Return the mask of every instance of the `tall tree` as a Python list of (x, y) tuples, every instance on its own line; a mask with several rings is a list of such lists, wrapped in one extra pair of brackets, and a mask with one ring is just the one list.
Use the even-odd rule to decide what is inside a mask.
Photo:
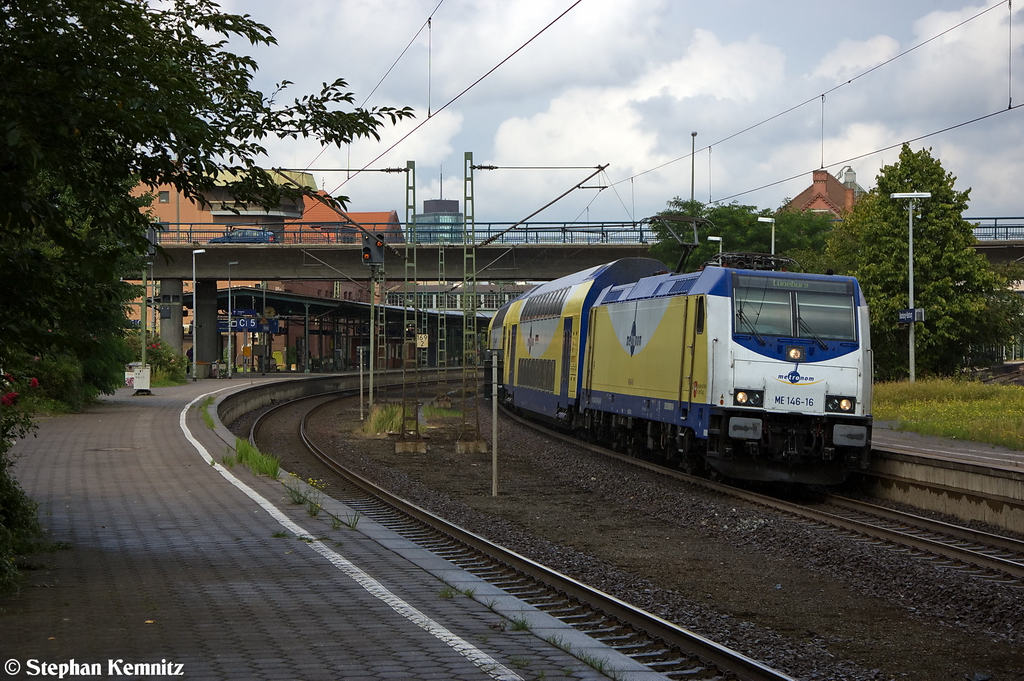
[[(408, 108), (357, 109), (343, 79), (323, 84), (320, 92), (279, 104), (286, 82), (269, 96), (251, 87), (257, 63), (225, 49), (233, 37), (261, 46), (276, 42), (269, 29), (246, 16), (223, 13), (213, 0), (171, 0), (154, 4), (145, 0), (0, 0), (0, 321), (0, 363), (4, 391), (0, 412), (0, 567), (8, 568), (17, 538), (9, 532), (12, 509), (26, 509), (20, 489), (9, 475), (11, 437), (25, 432), (28, 422), (19, 410), (17, 390), (28, 383), (33, 357), (47, 353), (75, 357), (85, 379), (102, 391), (111, 387), (111, 368), (119, 362), (117, 347), (125, 324), (124, 304), (138, 293), (120, 279), (141, 271), (149, 224), (131, 190), (137, 186), (172, 185), (185, 196), (202, 202), (205, 191), (224, 186), (238, 201), (270, 208), (312, 192), (299, 186), (282, 186), (260, 166), (266, 155), (263, 139), (312, 137), (324, 144), (341, 145), (358, 138), (379, 138), (379, 127), (413, 115)], [(0, 570), (0, 591), (5, 585), (5, 573)]]
[(258, 45), (276, 42), (268, 28), (244, 16), (223, 13), (212, 0), (180, 0), (156, 4), (140, 0), (0, 0), (0, 121), (0, 224), (5, 240), (0, 275), (5, 278), (0, 308), (0, 367), (10, 360), (13, 349), (43, 341), (52, 326), (52, 310), (90, 303), (89, 282), (118, 280), (110, 269), (92, 272), (77, 288), (50, 295), (38, 244), (49, 244), (86, 260), (105, 252), (114, 242), (123, 253), (139, 256), (146, 250), (146, 221), (129, 189), (139, 183), (152, 187), (167, 182), (187, 196), (201, 202), (205, 191), (225, 184), (238, 201), (270, 207), (309, 191), (299, 186), (283, 187), (259, 165), (266, 155), (262, 139), (313, 137), (326, 144), (340, 145), (361, 137), (379, 138), (379, 126), (411, 115), (410, 109), (361, 109), (350, 106), (355, 99), (341, 79), (323, 86), (319, 93), (278, 104), (285, 82), (270, 97), (250, 87), (257, 65), (251, 58), (226, 51), (227, 40), (236, 37)]
[[(770, 253), (772, 242), (772, 223), (758, 222), (758, 218), (774, 218), (776, 254), (793, 257), (800, 261), (800, 255), (822, 251), (833, 224), (831, 216), (791, 211), (776, 212), (734, 202), (722, 205), (710, 205), (695, 201), (683, 200), (678, 197), (669, 202), (669, 208), (658, 215), (669, 218), (684, 216), (701, 218), (698, 227), (699, 248), (687, 259), (686, 266), (691, 269), (699, 266), (718, 252), (719, 243), (706, 240), (708, 236), (721, 237), (724, 251)], [(664, 222), (655, 221), (651, 224), (659, 241), (651, 247), (651, 254), (674, 266), (682, 253), (678, 243), (669, 233)], [(693, 230), (687, 223), (668, 222), (685, 242), (693, 241)]]
[(930, 192), (931, 198), (914, 200), (914, 257), (915, 307), (924, 308), (927, 321), (916, 323), (916, 368), (924, 374), (950, 375), (963, 366), (973, 347), (1002, 344), (1021, 331), (1023, 306), (1019, 297), (1010, 293), (1006, 276), (996, 272), (974, 248), (972, 225), (961, 218), (968, 204), (970, 190), (959, 191), (953, 188), (956, 180), (926, 148), (916, 152), (905, 144), (896, 163), (881, 169), (876, 187), (861, 198), (843, 224), (832, 233), (826, 251), (836, 268), (859, 278), (870, 308), (877, 378), (890, 379), (909, 374), (908, 329), (898, 324), (898, 311), (908, 307), (909, 259), (908, 201), (890, 198), (891, 193)]

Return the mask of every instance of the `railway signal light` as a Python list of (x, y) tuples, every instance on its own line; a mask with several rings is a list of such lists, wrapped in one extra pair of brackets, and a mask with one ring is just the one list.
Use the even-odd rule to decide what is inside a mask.
[(384, 240), (383, 235), (378, 233), (371, 235), (367, 233), (363, 233), (362, 238), (362, 248), (361, 259), (364, 265), (382, 264), (384, 259)]

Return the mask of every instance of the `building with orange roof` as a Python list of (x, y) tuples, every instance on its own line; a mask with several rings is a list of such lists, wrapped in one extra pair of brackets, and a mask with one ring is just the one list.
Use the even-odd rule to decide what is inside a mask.
[(846, 166), (839, 173), (841, 180), (822, 169), (813, 171), (812, 185), (799, 194), (788, 203), (784, 210), (807, 212), (829, 212), (838, 217), (849, 211), (865, 191), (856, 181), (856, 174), (850, 166)]
[(396, 211), (348, 212), (331, 205), (330, 197), (323, 191), (318, 192), (321, 199), (306, 196), (301, 217), (286, 219), (284, 225), (285, 242), (289, 240), (287, 234), (310, 230), (322, 232), (325, 242), (336, 243), (357, 243), (361, 238), (362, 230), (374, 234), (382, 234), (387, 243), (404, 243), (404, 233)]

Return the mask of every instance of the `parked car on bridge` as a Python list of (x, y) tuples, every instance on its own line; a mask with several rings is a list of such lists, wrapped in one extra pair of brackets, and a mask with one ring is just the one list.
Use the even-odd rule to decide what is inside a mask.
[(270, 230), (255, 228), (235, 228), (227, 231), (224, 235), (210, 239), (208, 243), (276, 243), (278, 240), (274, 232)]

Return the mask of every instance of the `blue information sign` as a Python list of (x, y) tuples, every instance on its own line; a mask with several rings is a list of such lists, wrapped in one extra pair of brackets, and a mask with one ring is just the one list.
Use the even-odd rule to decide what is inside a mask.
[(903, 309), (898, 312), (898, 324), (909, 324), (916, 321), (921, 322), (925, 321), (925, 308), (916, 308), (914, 309)]
[[(236, 332), (246, 331), (250, 332), (271, 333), (275, 334), (279, 332), (279, 319), (268, 319), (257, 317), (238, 317), (231, 320), (232, 327)], [(218, 333), (226, 333), (228, 330), (228, 323), (226, 319), (218, 320)]]

